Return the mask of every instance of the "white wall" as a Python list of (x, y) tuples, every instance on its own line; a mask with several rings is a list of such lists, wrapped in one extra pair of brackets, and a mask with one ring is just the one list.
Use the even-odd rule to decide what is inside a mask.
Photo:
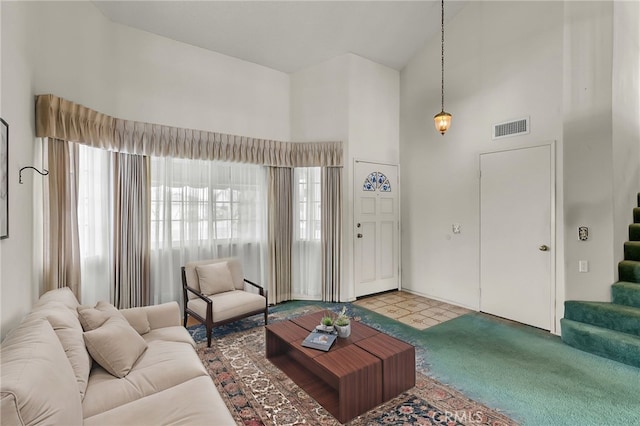
[(33, 164), (37, 146), (34, 137), (34, 94), (52, 93), (113, 116), (135, 120), (277, 140), (289, 140), (289, 75), (277, 71), (115, 24), (108, 20), (89, 2), (2, 2), (2, 115), (10, 124), (11, 147), (10, 166), (10, 238), (1, 242), (2, 337), (20, 321), (40, 292), (38, 284), (38, 248), (33, 245), (34, 212), (33, 179), (43, 179), (31, 173), (26, 174), (25, 185), (18, 185), (18, 168)]
[[(564, 183), (565, 235), (566, 298), (610, 301), (610, 286), (614, 281), (616, 270), (613, 248), (613, 207), (612, 118), (612, 90), (613, 2), (565, 2), (565, 10), (563, 96)], [(591, 238), (587, 241), (578, 241), (577, 226), (589, 226)], [(589, 260), (589, 273), (579, 273), (577, 266), (579, 260)]]
[(298, 142), (322, 141), (343, 141), (347, 144), (349, 133), (349, 55), (342, 55), (294, 73), (290, 75), (291, 117), (291, 140)]
[[(0, 2), (0, 117), (2, 117), (2, 53), (1, 55), (2, 49), (1, 50), (2, 43), (2, 5)], [(3, 244), (0, 239), (0, 289), (2, 288), (2, 250)], [(0, 318), (3, 318), (2, 313), (2, 305), (0, 301)], [(3, 337), (0, 330), (0, 339)], [(1, 291), (0, 292), (0, 297), (2, 296)]]
[[(402, 215), (403, 288), (431, 297), (476, 309), (479, 305), (479, 153), (557, 141), (561, 147), (562, 125), (562, 2), (470, 2), (445, 26), (445, 110), (453, 114), (451, 129), (443, 136), (436, 132), (432, 117), (440, 111), (440, 38), (429, 41), (401, 72), (400, 139), (403, 190)], [(492, 123), (530, 116), (531, 134), (495, 141), (491, 140)], [(452, 223), (461, 223), (461, 234), (451, 234)]]
[(399, 149), (399, 85), (400, 75), (397, 71), (355, 55), (349, 55), (350, 60), (349, 81), (349, 135), (348, 156), (352, 159), (356, 159), (397, 164), (400, 158)]
[(340, 295), (344, 301), (354, 299), (353, 250), (353, 159), (394, 164), (399, 162), (399, 72), (353, 54), (347, 54), (297, 72), (291, 75), (291, 137), (296, 141), (329, 140), (342, 140), (345, 148), (343, 182), (344, 188), (343, 207), (343, 285)]
[(633, 222), (632, 210), (637, 206), (637, 194), (640, 190), (640, 2), (614, 2), (613, 7), (613, 69), (612, 100), (613, 154), (614, 236), (613, 241), (614, 263), (623, 258), (623, 243), (628, 240), (628, 224)]

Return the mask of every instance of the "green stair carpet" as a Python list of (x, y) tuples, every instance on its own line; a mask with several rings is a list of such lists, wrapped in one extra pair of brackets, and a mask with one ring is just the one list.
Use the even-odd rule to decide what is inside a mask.
[(636, 261), (628, 260), (624, 260), (619, 263), (618, 267), (619, 275), (619, 280), (622, 281), (640, 283), (640, 262)]
[[(566, 301), (564, 317), (561, 321), (561, 333), (563, 342), (578, 349), (634, 366), (640, 367), (640, 207), (632, 209), (634, 223), (629, 226), (629, 240), (624, 245), (624, 260), (618, 263), (619, 281), (612, 285), (612, 303), (606, 302)], [(637, 201), (640, 206), (640, 193), (637, 194)]]
[(589, 302), (567, 301), (565, 304), (565, 311), (564, 315), (565, 319), (571, 320), (625, 333), (640, 336), (640, 308), (614, 304), (606, 302)]
[(640, 224), (635, 224), (635, 223), (629, 225), (629, 237), (630, 241), (640, 241)]
[(636, 283), (627, 282), (619, 281), (612, 286), (612, 299), (614, 304), (630, 306), (636, 307), (640, 308), (640, 284)]
[(564, 318), (561, 321), (562, 338), (564, 342), (579, 349), (588, 348), (587, 352), (638, 367), (640, 367), (640, 339), (629, 334), (615, 331), (581, 322), (577, 322)]
[(629, 260), (636, 261), (640, 261), (640, 241), (628, 241), (624, 243), (624, 259)]

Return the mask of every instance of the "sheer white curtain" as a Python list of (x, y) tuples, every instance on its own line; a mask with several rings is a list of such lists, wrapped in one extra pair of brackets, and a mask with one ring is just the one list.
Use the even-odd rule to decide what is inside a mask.
[(292, 298), (304, 300), (322, 300), (322, 257), (321, 234), (321, 169), (317, 166), (307, 168), (295, 168), (294, 172), (293, 231), (294, 237), (292, 255)]
[(189, 261), (232, 256), (241, 259), (245, 277), (266, 287), (266, 170), (263, 166), (198, 160), (152, 157), (151, 164), (151, 276), (152, 304), (175, 300), (182, 303), (180, 267)]
[(110, 268), (112, 252), (112, 241), (113, 219), (110, 199), (112, 191), (111, 162), (112, 152), (79, 144), (78, 211), (78, 222), (80, 245), (81, 269), (81, 303), (92, 305), (101, 300), (111, 301), (111, 286), (113, 269)]

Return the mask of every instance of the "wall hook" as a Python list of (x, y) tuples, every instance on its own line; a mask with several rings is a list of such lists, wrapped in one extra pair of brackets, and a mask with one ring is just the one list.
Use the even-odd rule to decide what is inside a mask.
[(50, 173), (46, 170), (44, 168), (42, 172), (36, 168), (32, 166), (24, 166), (26, 167), (22, 167), (19, 172), (19, 184), (23, 184), (22, 177), (22, 171), (26, 169), (32, 169), (34, 170), (41, 175), (44, 176), (48, 175)]

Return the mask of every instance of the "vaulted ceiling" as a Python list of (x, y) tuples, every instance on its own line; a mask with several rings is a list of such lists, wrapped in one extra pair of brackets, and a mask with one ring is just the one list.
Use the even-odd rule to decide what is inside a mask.
[[(402, 68), (429, 37), (439, 35), (440, 23), (440, 1), (244, 1), (93, 1), (105, 16), (114, 22), (133, 27), (175, 40), (289, 73), (296, 71), (346, 53), (352, 53), (398, 70)], [(445, 21), (450, 19), (467, 3), (462, 1), (447, 1), (445, 5)]]

